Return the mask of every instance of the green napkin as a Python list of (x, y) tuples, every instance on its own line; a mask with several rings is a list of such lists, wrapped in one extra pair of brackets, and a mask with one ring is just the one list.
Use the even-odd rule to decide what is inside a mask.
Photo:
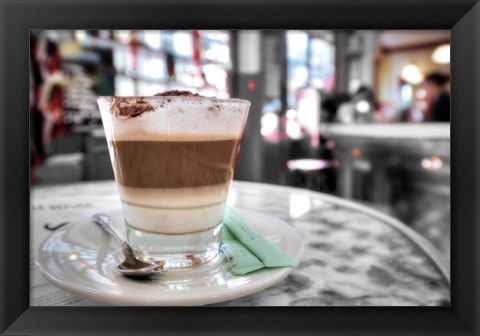
[(295, 266), (295, 260), (278, 247), (267, 240), (257, 233), (244, 222), (243, 219), (230, 208), (227, 208), (224, 216), (221, 240), (221, 250), (227, 258), (233, 274), (238, 275), (243, 275), (265, 267), (287, 267)]

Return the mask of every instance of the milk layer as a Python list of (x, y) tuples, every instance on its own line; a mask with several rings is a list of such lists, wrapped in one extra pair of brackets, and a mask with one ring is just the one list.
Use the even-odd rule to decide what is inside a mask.
[(141, 230), (154, 233), (169, 234), (183, 234), (203, 231), (215, 227), (222, 221), (228, 189), (228, 185), (223, 184), (214, 186), (187, 188), (163, 189), (132, 188), (119, 186), (119, 190), (123, 203), (123, 209), (126, 222), (131, 226)]

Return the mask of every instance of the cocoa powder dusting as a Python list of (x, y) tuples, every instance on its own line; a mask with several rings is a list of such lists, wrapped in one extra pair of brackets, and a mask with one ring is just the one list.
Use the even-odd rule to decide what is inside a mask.
[(162, 93), (158, 93), (153, 96), (180, 96), (197, 97), (201, 97), (199, 94), (190, 92), (190, 91), (172, 90), (171, 91), (167, 91)]
[[(119, 117), (129, 117), (131, 118), (139, 116), (145, 112), (153, 111), (154, 107), (142, 98), (124, 97), (113, 97), (113, 99), (110, 99), (111, 103), (111, 112), (114, 116)], [(201, 97), (199, 94), (188, 91), (172, 90), (161, 93), (158, 93), (153, 96), (173, 97), (171, 96), (192, 97)], [(171, 102), (171, 99), (167, 99), (167, 102)], [(163, 102), (160, 106), (163, 107)]]
[(130, 117), (136, 117), (140, 115), (145, 112), (152, 111), (154, 110), (153, 106), (141, 99), (130, 99), (132, 98), (124, 99), (117, 99), (113, 103), (111, 107), (111, 113), (117, 117), (121, 116)]

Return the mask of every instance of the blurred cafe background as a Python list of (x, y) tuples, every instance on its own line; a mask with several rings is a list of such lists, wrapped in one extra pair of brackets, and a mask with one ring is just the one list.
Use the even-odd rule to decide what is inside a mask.
[(253, 102), (234, 179), (310, 189), (352, 200), (397, 218), (423, 235), (449, 259), (450, 247), (450, 103), (449, 92), (450, 72), (449, 55), (450, 37), (448, 31), (284, 31), (120, 30), (33, 30), (30, 41), (31, 184), (37, 186), (114, 179), (96, 99), (98, 95), (150, 95), (167, 90), (187, 89), (205, 96), (244, 98)]

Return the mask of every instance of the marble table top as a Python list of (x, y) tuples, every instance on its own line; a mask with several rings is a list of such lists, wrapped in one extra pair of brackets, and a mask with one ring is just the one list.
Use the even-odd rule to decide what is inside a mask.
[[(450, 306), (450, 266), (428, 242), (405, 225), (386, 215), (349, 201), (308, 190), (263, 184), (234, 181), (227, 201), (228, 205), (261, 212), (280, 218), (295, 227), (304, 238), (305, 252), (303, 259), (293, 273), (283, 281), (258, 293), (242, 298), (213, 305), (218, 306)], [(67, 204), (69, 200), (85, 200), (79, 206), (84, 203), (84, 207), (90, 210), (107, 202), (119, 202), (114, 181), (87, 183), (64, 186), (34, 188), (32, 192), (32, 226), (42, 225), (49, 216), (48, 211), (58, 216), (63, 204)], [(32, 305), (61, 305), (50, 296), (60, 294), (45, 288), (36, 270), (32, 268)], [(82, 298), (72, 297), (63, 300), (64, 304), (82, 304)]]

